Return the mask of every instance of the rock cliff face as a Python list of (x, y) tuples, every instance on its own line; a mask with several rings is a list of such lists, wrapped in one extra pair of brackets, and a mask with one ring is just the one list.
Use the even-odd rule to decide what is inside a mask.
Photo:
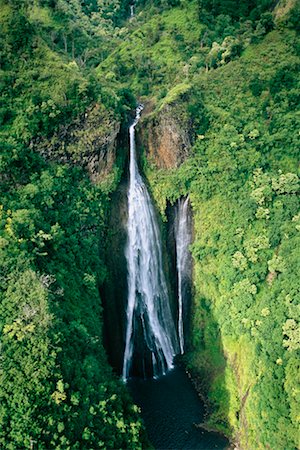
[(139, 145), (143, 147), (147, 158), (150, 162), (155, 164), (157, 168), (169, 169), (178, 167), (188, 157), (191, 146), (191, 139), (189, 133), (189, 125), (187, 116), (183, 108), (179, 106), (167, 105), (157, 114), (150, 113), (147, 107), (137, 130)]
[(117, 143), (117, 139), (120, 129), (120, 123), (114, 118), (112, 114), (106, 111), (102, 105), (96, 104), (74, 122), (70, 124), (63, 126), (48, 140), (36, 142), (32, 144), (45, 158), (68, 163), (81, 165), (86, 168), (92, 181), (96, 183), (104, 179), (111, 171), (116, 159)]

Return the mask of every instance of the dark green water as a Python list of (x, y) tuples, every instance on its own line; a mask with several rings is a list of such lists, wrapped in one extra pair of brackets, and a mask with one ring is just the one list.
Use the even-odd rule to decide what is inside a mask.
[(129, 379), (128, 385), (136, 404), (140, 406), (142, 410), (142, 415), (145, 423), (149, 438), (155, 449), (162, 450), (170, 449), (175, 450), (183, 449), (196, 450), (227, 449), (229, 445), (228, 441), (222, 436), (216, 433), (209, 432), (196, 427), (195, 424), (203, 423), (205, 410), (204, 405), (197, 394), (192, 384), (183, 369), (179, 368), (175, 368), (166, 375), (156, 380)]

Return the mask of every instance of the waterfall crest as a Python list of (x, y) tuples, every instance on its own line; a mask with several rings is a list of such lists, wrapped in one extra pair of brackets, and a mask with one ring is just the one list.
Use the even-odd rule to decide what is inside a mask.
[(191, 257), (189, 249), (189, 245), (191, 244), (191, 226), (189, 210), (189, 197), (178, 199), (176, 211), (175, 226), (176, 257), (177, 272), (178, 280), (178, 334), (181, 354), (183, 354), (185, 342), (184, 335), (184, 318), (185, 301), (186, 282), (190, 279), (191, 269)]
[(126, 337), (122, 376), (125, 381), (131, 374), (132, 365), (134, 352), (139, 351), (139, 358), (143, 359), (142, 364), (152, 368), (152, 376), (157, 377), (164, 374), (173, 366), (173, 358), (179, 352), (176, 331), (169, 302), (169, 294), (163, 268), (162, 247), (160, 233), (151, 199), (145, 184), (140, 175), (136, 159), (135, 136), (135, 128), (140, 118), (142, 106), (136, 109), (136, 117), (129, 130), (130, 140), (130, 177), (128, 195), (128, 221), (127, 226), (128, 238), (126, 250), (126, 256), (128, 271), (128, 293)]

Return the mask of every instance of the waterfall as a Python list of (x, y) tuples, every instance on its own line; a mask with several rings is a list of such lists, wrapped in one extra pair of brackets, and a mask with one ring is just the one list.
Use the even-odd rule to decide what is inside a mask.
[(133, 18), (134, 16), (134, 4), (130, 5), (130, 17)]
[(128, 222), (127, 226), (128, 238), (126, 250), (126, 256), (128, 271), (128, 293), (126, 338), (123, 365), (123, 379), (126, 380), (131, 374), (134, 353), (140, 351), (141, 344), (143, 347), (141, 364), (151, 367), (153, 376), (157, 377), (166, 373), (166, 371), (173, 367), (173, 358), (179, 352), (176, 331), (170, 307), (168, 290), (163, 268), (162, 248), (160, 233), (151, 199), (145, 184), (140, 175), (136, 159), (135, 138), (135, 128), (140, 118), (142, 106), (137, 108), (135, 119), (129, 130), (130, 140), (130, 177), (128, 195)]
[(186, 282), (190, 280), (191, 262), (191, 256), (189, 250), (189, 246), (191, 242), (191, 227), (189, 211), (189, 198), (187, 197), (179, 200), (177, 204), (176, 212), (175, 225), (176, 258), (178, 281), (178, 334), (181, 354), (184, 354), (184, 318)]

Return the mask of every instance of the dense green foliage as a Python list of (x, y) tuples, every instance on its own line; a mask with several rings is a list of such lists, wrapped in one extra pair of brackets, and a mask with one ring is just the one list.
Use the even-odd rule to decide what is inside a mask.
[(200, 12), (203, 8), (214, 15), (226, 14), (237, 20), (250, 17), (252, 18), (259, 17), (264, 12), (274, 6), (274, 2), (271, 0), (230, 0), (216, 0), (212, 1), (204, 0), (200, 0), (198, 1)]
[[(0, 322), (1, 344), (0, 387), (0, 446), (4, 448), (74, 449), (103, 448), (142, 448), (143, 437), (137, 409), (108, 366), (102, 342), (102, 321), (99, 288), (107, 273), (102, 255), (110, 193), (116, 186), (118, 170), (92, 184), (84, 167), (78, 167), (93, 136), (85, 136), (65, 151), (64, 133), (81, 135), (80, 124), (92, 109), (100, 111), (101, 123), (95, 122), (104, 138), (114, 122), (124, 120), (136, 97), (141, 97), (157, 119), (170, 104), (178, 120), (188, 124), (193, 146), (188, 159), (177, 169), (159, 170), (144, 159), (145, 171), (159, 209), (164, 214), (168, 202), (173, 203), (182, 195), (189, 194), (194, 212), (195, 236), (193, 246), (195, 293), (190, 349), (186, 357), (186, 365), (201, 378), (212, 408), (210, 424), (238, 440), (242, 448), (292, 450), (298, 447), (299, 415), (299, 318), (299, 181), (298, 177), (299, 119), (299, 2), (295, 0), (270, 1), (140, 0), (136, 2), (136, 16), (127, 21), (130, 2), (117, 0), (0, 0), (0, 172), (1, 209), (0, 220)], [(68, 126), (76, 121), (76, 132)], [(50, 147), (51, 160), (44, 157)]]
[[(105, 276), (105, 267), (99, 242), (103, 241), (109, 204), (109, 192), (115, 184), (113, 177), (103, 178), (97, 186), (92, 184), (85, 169), (74, 166), (61, 158), (53, 163), (40, 156), (39, 148), (49, 148), (53, 134), (80, 116), (91, 105), (97, 103), (104, 125), (120, 117), (126, 109), (126, 99), (122, 102), (117, 93), (106, 93), (104, 85), (97, 84), (93, 71), (94, 59), (98, 63), (103, 58), (104, 42), (108, 43), (113, 24), (122, 18), (113, 12), (120, 2), (69, 2), (63, 1), (0, 1), (0, 82), (1, 86), (0, 133), (1, 148), (0, 161), (0, 190), (1, 194), (0, 235), (1, 268), (0, 273), (0, 321), (1, 343), (0, 388), (0, 448), (10, 449), (141, 448), (141, 429), (137, 408), (132, 403), (125, 388), (112, 373), (107, 361), (102, 342), (102, 315), (99, 288)], [(59, 147), (57, 156), (63, 152)]]
[[(161, 98), (165, 96), (170, 88), (184, 80), (189, 80), (203, 68), (207, 70), (223, 65), (239, 56), (244, 49), (252, 42), (257, 42), (274, 27), (273, 15), (259, 1), (256, 9), (266, 11), (262, 14), (254, 14), (251, 20), (246, 15), (240, 22), (236, 16), (231, 14), (231, 8), (225, 7), (227, 2), (220, 2), (224, 7), (212, 14), (210, 10), (203, 9), (200, 2), (194, 1), (189, 2), (181, 1), (177, 7), (171, 7), (165, 2), (150, 2), (148, 8), (140, 10), (139, 14), (130, 22), (127, 29), (121, 30), (125, 41), (119, 45), (97, 69), (98, 77), (104, 77), (109, 85), (116, 89), (122, 86), (130, 87), (138, 96), (156, 97)], [(235, 8), (239, 18), (241, 13)]]
[(101, 341), (102, 332), (101, 309), (98, 288), (103, 278), (105, 269), (99, 255), (98, 241), (103, 225), (107, 197), (100, 188), (93, 187), (81, 170), (55, 165), (34, 173), (28, 182), (16, 188), (7, 195), (2, 191), (1, 197), (5, 206), (1, 212), (1, 327), (2, 331), (1, 396), (0, 418), (1, 422), (0, 443), (6, 448), (30, 448), (30, 441), (36, 442), (37, 448), (89, 448), (93, 446), (111, 448), (127, 446), (135, 448), (139, 439), (140, 425), (136, 420), (136, 412), (123, 388), (117, 384), (108, 368)]
[[(178, 169), (167, 171), (148, 166), (147, 173), (157, 203), (164, 214), (167, 201), (173, 203), (179, 196), (189, 194), (194, 212), (195, 236), (192, 251), (194, 260), (195, 294), (190, 351), (186, 357), (186, 363), (200, 378), (211, 402), (212, 412), (209, 423), (238, 439), (242, 448), (249, 449), (259, 448), (294, 449), (299, 446), (299, 320), (300, 316), (299, 305), (299, 179), (297, 175), (299, 160), (299, 53), (299, 38), (294, 30), (281, 27), (247, 46), (238, 59), (217, 63), (213, 69), (196, 73), (189, 77), (184, 94), (178, 91), (177, 104), (184, 103), (197, 132), (191, 157)], [(175, 109), (180, 114), (182, 107), (176, 109), (176, 101), (168, 94)], [(201, 98), (196, 99), (195, 92), (201, 92)]]

